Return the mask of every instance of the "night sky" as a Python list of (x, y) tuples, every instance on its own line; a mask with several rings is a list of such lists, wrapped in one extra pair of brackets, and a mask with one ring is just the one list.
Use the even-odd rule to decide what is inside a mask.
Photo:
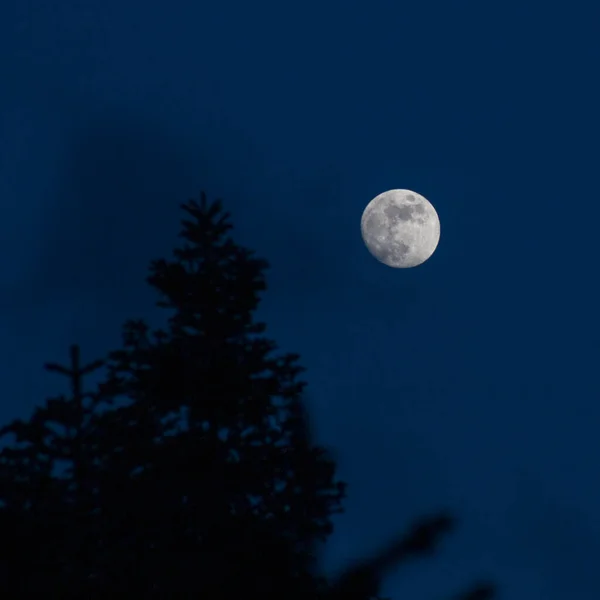
[[(593, 3), (353, 2), (306, 0), (302, 3), (109, 0), (4, 0), (0, 9), (0, 299), (0, 422), (27, 415), (47, 396), (67, 391), (66, 382), (42, 369), (44, 361), (67, 362), (69, 344), (80, 343), (85, 362), (120, 346), (120, 327), (126, 318), (145, 318), (158, 327), (164, 317), (144, 280), (150, 259), (168, 256), (177, 241), (181, 203), (205, 190), (210, 199), (221, 197), (232, 214), (235, 238), (270, 261), (269, 288), (258, 314), (282, 350), (300, 352), (319, 439), (333, 448), (349, 490), (346, 514), (338, 519), (325, 561), (331, 569), (380, 545), (420, 514), (449, 506), (461, 519), (459, 529), (444, 541), (437, 556), (404, 568), (386, 581), (384, 592), (394, 598), (442, 600), (483, 575), (498, 581), (505, 600), (597, 600), (600, 596), (597, 568), (600, 551), (600, 411), (597, 372), (599, 349), (598, 223), (600, 10)], [(375, 195), (392, 188), (411, 188), (431, 200), (441, 218), (441, 242), (431, 259), (415, 269), (391, 269), (373, 259), (359, 236), (361, 211)]]

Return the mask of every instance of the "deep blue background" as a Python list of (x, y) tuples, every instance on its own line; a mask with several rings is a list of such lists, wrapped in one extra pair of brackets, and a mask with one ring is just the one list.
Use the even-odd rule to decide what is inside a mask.
[[(80, 342), (84, 360), (96, 359), (120, 344), (120, 326), (127, 317), (162, 318), (144, 281), (149, 260), (169, 253), (175, 242), (181, 213), (177, 205), (205, 189), (210, 198), (222, 197), (233, 214), (237, 239), (271, 260), (270, 287), (260, 312), (282, 349), (302, 354), (320, 438), (335, 448), (342, 476), (350, 483), (346, 514), (339, 519), (326, 559), (331, 568), (378, 545), (420, 513), (446, 505), (456, 509), (464, 521), (436, 558), (411, 567), (387, 580), (385, 591), (394, 597), (440, 600), (481, 574), (497, 578), (506, 600), (584, 600), (600, 598), (597, 564), (600, 553), (598, 354), (598, 180), (600, 119), (598, 13), (593, 2), (539, 3), (331, 1), (277, 2), (4, 0), (0, 9), (0, 329), (1, 421), (28, 414), (45, 397), (65, 390), (62, 380), (40, 368), (45, 361), (66, 361), (69, 343)], [(394, 271), (373, 260), (360, 240), (361, 211), (374, 196), (390, 188), (410, 188), (429, 198), (441, 217), (442, 237), (435, 255), (418, 269)]]

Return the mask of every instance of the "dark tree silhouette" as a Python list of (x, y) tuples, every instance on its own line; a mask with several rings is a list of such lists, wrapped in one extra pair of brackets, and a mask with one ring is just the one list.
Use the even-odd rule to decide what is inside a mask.
[[(124, 349), (110, 354), (108, 380), (101, 388), (101, 397), (125, 398), (128, 403), (104, 415), (107, 444), (100, 459), (111, 477), (122, 474), (118, 486), (103, 486), (110, 491), (103, 496), (104, 512), (123, 512), (123, 489), (130, 503), (127, 524), (136, 524), (136, 555), (157, 557), (152, 572), (157, 580), (169, 563), (173, 547), (184, 547), (199, 593), (209, 588), (223, 594), (233, 583), (232, 568), (247, 570), (233, 578), (238, 588), (247, 576), (247, 584), (256, 587), (261, 565), (270, 570), (262, 576), (266, 593), (276, 590), (277, 578), (264, 555), (283, 564), (274, 571), (308, 581), (313, 568), (311, 548), (318, 539), (324, 540), (331, 531), (330, 516), (338, 510), (345, 486), (335, 480), (335, 465), (324, 449), (310, 444), (302, 403), (303, 382), (298, 381), (297, 355), (278, 353), (275, 343), (263, 336), (265, 326), (252, 320), (261, 292), (266, 287), (263, 273), (267, 264), (233, 242), (227, 233), (231, 227), (219, 201), (209, 205), (204, 196), (200, 204), (191, 202), (181, 207), (194, 219), (183, 221), (184, 246), (175, 250), (175, 261), (154, 260), (148, 281), (161, 295), (158, 305), (173, 311), (166, 331), (151, 331), (143, 321), (129, 321), (124, 328)], [(171, 589), (173, 577), (165, 572), (164, 583), (154, 582), (155, 588)], [(222, 555), (217, 566), (199, 558), (206, 554)], [(139, 505), (143, 498), (153, 498), (141, 512)]]
[[(382, 577), (402, 561), (431, 553), (454, 522), (445, 513), (424, 519), (378, 554), (349, 569), (339, 580), (331, 582), (319, 574), (315, 549), (332, 531), (331, 517), (340, 510), (346, 487), (335, 478), (335, 463), (326, 450), (314, 443), (304, 410), (302, 372), (297, 355), (281, 353), (252, 316), (265, 289), (266, 263), (231, 240), (229, 216), (219, 201), (208, 203), (203, 193), (200, 203), (191, 201), (181, 207), (191, 219), (183, 221), (183, 245), (175, 250), (173, 260), (154, 260), (147, 282), (159, 292), (159, 306), (171, 312), (165, 330), (152, 330), (143, 320), (128, 320), (123, 329), (123, 348), (108, 355), (106, 378), (92, 395), (81, 393), (81, 375), (99, 367), (102, 360), (80, 369), (78, 347), (72, 347), (72, 367), (46, 366), (71, 378), (72, 399), (61, 397), (36, 410), (28, 422), (14, 421), (1, 432), (16, 435), (16, 442), (0, 451), (0, 526), (5, 543), (0, 546), (0, 585), (33, 596), (49, 592), (60, 598), (108, 598), (124, 592), (147, 598), (232, 598), (250, 594), (265, 598), (352, 600), (367, 600), (378, 595)], [(493, 597), (492, 587), (479, 586), (462, 600), (486, 600)]]
[(81, 368), (79, 362), (79, 347), (75, 345), (70, 348), (71, 362), (69, 369), (53, 363), (45, 365), (46, 369), (64, 374), (71, 380), (72, 398), (61, 396), (47, 400), (44, 406), (36, 408), (28, 422), (17, 419), (0, 430), (2, 436), (13, 434), (15, 443), (0, 452), (0, 487), (2, 531), (4, 539), (2, 562), (2, 571), (5, 587), (27, 593), (40, 593), (47, 588), (76, 591), (73, 573), (85, 572), (88, 555), (93, 549), (81, 532), (90, 538), (94, 525), (89, 519), (94, 503), (93, 459), (89, 452), (90, 429), (94, 413), (100, 403), (97, 397), (82, 391), (82, 377), (102, 366), (101, 360)]

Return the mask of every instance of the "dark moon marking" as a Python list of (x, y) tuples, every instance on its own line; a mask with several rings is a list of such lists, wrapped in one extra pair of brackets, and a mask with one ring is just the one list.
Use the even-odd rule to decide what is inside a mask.
[(390, 220), (394, 220), (397, 218), (403, 221), (409, 221), (413, 220), (413, 213), (416, 207), (410, 206), (405, 206), (389, 205), (384, 208), (384, 213)]

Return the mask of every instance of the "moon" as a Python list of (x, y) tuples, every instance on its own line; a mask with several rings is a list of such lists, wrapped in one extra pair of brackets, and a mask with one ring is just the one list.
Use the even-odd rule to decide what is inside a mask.
[(361, 224), (362, 237), (370, 253), (378, 260), (388, 266), (395, 268), (409, 268), (417, 266), (429, 259), (436, 249), (440, 238), (440, 224), (437, 212), (429, 201), (418, 193), (404, 189), (393, 189), (379, 195), (369, 202), (362, 215)]

